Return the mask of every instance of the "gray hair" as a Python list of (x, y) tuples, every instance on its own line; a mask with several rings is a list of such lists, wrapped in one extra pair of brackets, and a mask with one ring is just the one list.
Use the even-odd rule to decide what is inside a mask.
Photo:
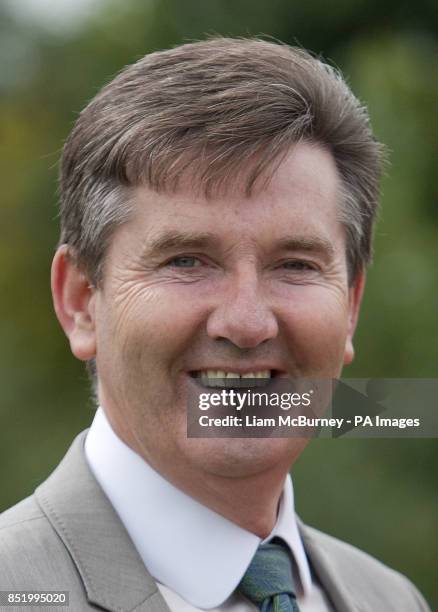
[(114, 229), (129, 218), (134, 187), (144, 184), (157, 191), (176, 192), (183, 176), (189, 175), (194, 188), (209, 197), (239, 180), (248, 197), (260, 180), (266, 181), (293, 145), (303, 140), (322, 145), (332, 153), (342, 182), (341, 220), (346, 230), (347, 258), (350, 283), (371, 259), (372, 230), (378, 204), (383, 148), (373, 137), (367, 112), (351, 91), (338, 71), (300, 48), (258, 39), (235, 39), (218, 37), (147, 55), (123, 70), (103, 88), (81, 113), (64, 147), (60, 180), (61, 204), (61, 243), (66, 243), (93, 283), (101, 282), (105, 252)]

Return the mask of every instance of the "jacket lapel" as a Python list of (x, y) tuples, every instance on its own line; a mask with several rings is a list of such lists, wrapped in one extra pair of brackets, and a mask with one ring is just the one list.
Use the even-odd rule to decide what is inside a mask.
[(76, 438), (63, 460), (52, 474), (35, 492), (36, 498), (43, 511), (68, 550), (82, 579), (89, 602), (110, 611), (127, 612), (135, 611), (162, 612), (170, 612), (153, 579), (147, 571), (128, 534), (91, 472), (85, 458), (83, 446), (86, 435), (86, 430)]
[(307, 555), (312, 569), (322, 586), (324, 591), (328, 596), (337, 612), (365, 612), (365, 608), (357, 603), (354, 598), (350, 585), (349, 579), (354, 580), (353, 576), (348, 576), (348, 569), (339, 567), (336, 551), (330, 547), (330, 537), (315, 530), (303, 524), (297, 517), (297, 522), (304, 546)]

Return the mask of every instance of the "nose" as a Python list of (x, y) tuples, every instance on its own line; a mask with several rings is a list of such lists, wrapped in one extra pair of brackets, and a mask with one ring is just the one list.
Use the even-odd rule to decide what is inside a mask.
[(218, 301), (214, 309), (210, 314), (207, 323), (207, 333), (214, 340), (227, 340), (242, 349), (253, 348), (277, 336), (279, 331), (277, 319), (267, 298), (266, 293), (260, 285), (260, 280), (256, 271), (245, 270), (228, 281), (229, 285), (222, 295), (217, 296)]

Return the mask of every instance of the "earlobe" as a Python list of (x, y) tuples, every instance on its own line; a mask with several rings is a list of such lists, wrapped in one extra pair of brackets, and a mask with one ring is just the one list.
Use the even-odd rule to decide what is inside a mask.
[(78, 359), (85, 361), (95, 358), (96, 352), (95, 319), (95, 289), (84, 272), (79, 268), (70, 253), (68, 245), (62, 245), (57, 251), (52, 263), (51, 282), (53, 301), (57, 317), (69, 341), (72, 352)]
[(350, 364), (354, 358), (354, 354), (353, 338), (357, 325), (365, 284), (366, 275), (364, 271), (361, 271), (358, 275), (352, 286), (349, 290), (349, 317), (348, 328), (345, 346), (344, 357), (344, 365)]

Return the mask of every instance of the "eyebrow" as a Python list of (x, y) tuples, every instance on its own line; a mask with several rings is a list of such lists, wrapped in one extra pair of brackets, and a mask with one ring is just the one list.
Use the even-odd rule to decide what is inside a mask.
[(298, 236), (291, 238), (287, 237), (279, 240), (276, 246), (279, 250), (292, 251), (300, 251), (318, 254), (331, 258), (335, 256), (335, 248), (329, 240), (318, 236)]
[[(218, 236), (210, 232), (201, 233), (195, 232), (186, 232), (182, 233), (176, 230), (170, 230), (158, 236), (145, 246), (143, 256), (151, 257), (168, 252), (182, 249), (183, 250), (202, 249), (207, 247), (214, 248), (219, 248), (221, 241)], [(293, 237), (285, 237), (276, 242), (273, 250), (292, 251), (298, 251), (318, 254), (330, 258), (335, 255), (335, 250), (330, 241), (318, 236), (297, 236)]]
[(219, 246), (219, 240), (217, 236), (212, 233), (207, 232), (203, 233), (193, 233), (189, 232), (181, 233), (179, 231), (171, 230), (160, 235), (151, 241), (145, 248), (144, 252), (149, 256), (180, 249), (201, 249), (210, 246)]

